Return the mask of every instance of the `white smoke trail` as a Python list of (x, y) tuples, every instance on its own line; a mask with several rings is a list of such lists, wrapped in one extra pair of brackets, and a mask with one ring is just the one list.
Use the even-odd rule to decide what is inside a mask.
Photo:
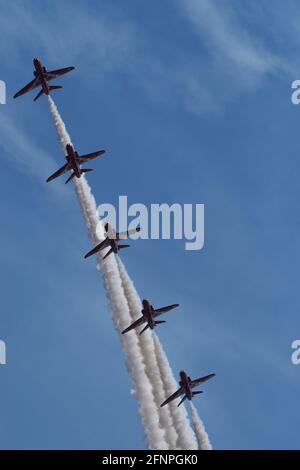
[(64, 123), (52, 98), (48, 94), (48, 100), (52, 117), (54, 121), (58, 136), (58, 140), (61, 146), (64, 157), (66, 153), (66, 145), (68, 144), (72, 144), (71, 139), (67, 131)]
[[(178, 434), (177, 446), (181, 449), (196, 449), (198, 448), (195, 436), (191, 428), (186, 410), (184, 405), (178, 406), (176, 400), (169, 403), (168, 407), (169, 407), (174, 427)], [(175, 392), (179, 387), (172, 372), (169, 362), (158, 338), (157, 335), (153, 335), (153, 337), (155, 352), (165, 392), (165, 398), (166, 398)]]
[[(159, 415), (160, 426), (165, 430), (165, 437), (170, 449), (173, 450), (177, 448), (178, 435), (173, 423), (169, 408), (165, 407), (161, 408), (160, 405), (165, 399), (165, 393), (158, 363), (157, 363), (152, 334), (146, 332), (141, 335), (137, 335), (138, 339), (145, 363), (146, 372), (153, 387), (154, 398)], [(117, 263), (119, 270), (125, 295), (127, 300), (132, 322), (138, 318), (141, 314), (142, 305), (138, 294), (122, 262), (118, 256), (117, 258)], [(134, 333), (129, 331), (128, 335)]]
[[(165, 397), (173, 392), (177, 386), (167, 359), (156, 335), (144, 335), (140, 337), (134, 332), (130, 335), (120, 335), (121, 343), (126, 355), (126, 362), (128, 370), (133, 380), (135, 391), (139, 404), (139, 410), (145, 429), (146, 435), (150, 448), (157, 449), (174, 449), (175, 445), (181, 449), (196, 449), (197, 447), (194, 436), (190, 427), (185, 407), (178, 407), (173, 403), (163, 408), (157, 407)], [(140, 299), (122, 263), (111, 255), (104, 263), (102, 255), (98, 255), (98, 267), (102, 272), (109, 302), (113, 315), (113, 319), (118, 333), (124, 329), (141, 309)], [(95, 201), (90, 188), (83, 176), (74, 181), (77, 195), (92, 242), (97, 243), (104, 238), (104, 229), (99, 233), (100, 224)], [(58, 134), (60, 144), (65, 155), (65, 146), (72, 141), (52, 99), (49, 97), (50, 108)], [(196, 413), (198, 428), (195, 427), (193, 414), (193, 422), (196, 433), (201, 421)]]
[[(139, 410), (145, 430), (147, 441), (151, 449), (168, 449), (169, 446), (164, 437), (164, 433), (160, 426), (159, 417), (154, 399), (152, 386), (146, 373), (144, 361), (139, 345), (138, 339), (136, 334), (130, 335), (120, 335), (122, 345), (126, 358), (126, 364), (133, 381), (135, 393), (139, 406)], [(112, 313), (113, 321), (118, 332), (125, 328), (131, 321), (128, 305), (123, 290), (118, 268), (115, 257), (111, 256), (104, 261), (100, 253), (98, 257), (98, 267), (102, 272), (108, 299)], [(99, 218), (97, 212), (96, 203), (94, 198), (84, 176), (79, 179), (75, 179), (74, 183), (78, 200), (80, 204), (90, 237), (93, 243), (98, 242), (104, 238), (104, 230), (99, 235)], [(64, 124), (52, 99), (49, 96), (49, 103), (52, 116), (55, 124), (62, 149), (65, 155), (65, 147), (67, 143), (71, 143), (70, 137), (67, 132)]]
[[(174, 441), (175, 435), (168, 436), (168, 441), (173, 448), (186, 449), (197, 449), (197, 445), (194, 434), (191, 428), (186, 411), (184, 406), (177, 407), (177, 404), (172, 403), (162, 408), (161, 409), (160, 404), (179, 387), (175, 380), (172, 371), (165, 353), (155, 332), (145, 332), (140, 336), (141, 346), (145, 356), (151, 360), (149, 367), (153, 369), (153, 382), (158, 391), (157, 402), (159, 408), (159, 412), (163, 421), (173, 425), (177, 435), (176, 441)], [(133, 321), (136, 319), (137, 312), (141, 312), (141, 303), (135, 287), (126, 270), (121, 260), (118, 257), (117, 262), (119, 268), (124, 290)], [(169, 411), (165, 415), (165, 409)]]
[(199, 448), (199, 449), (204, 450), (212, 450), (212, 446), (209, 439), (208, 435), (206, 431), (203, 423), (199, 416), (197, 411), (195, 407), (192, 402), (190, 402), (192, 421), (193, 426), (196, 436)]

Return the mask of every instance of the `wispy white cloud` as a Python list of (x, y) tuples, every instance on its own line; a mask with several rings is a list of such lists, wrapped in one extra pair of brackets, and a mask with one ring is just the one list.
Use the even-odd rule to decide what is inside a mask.
[(181, 3), (187, 17), (194, 26), (197, 33), (203, 40), (211, 55), (215, 60), (227, 62), (234, 67), (234, 72), (238, 71), (248, 83), (247, 77), (250, 73), (251, 78), (273, 72), (283, 67), (284, 63), (283, 59), (270, 52), (257, 35), (251, 34), (241, 22), (232, 2), (217, 2), (214, 0), (203, 0), (199, 1), (191, 0), (183, 0)]
[(161, 101), (198, 113), (218, 110), (241, 93), (251, 92), (261, 85), (262, 80), (279, 72), (286, 71), (288, 67), (286, 58), (272, 47), (272, 41), (265, 41), (261, 28), (272, 12), (262, 11), (260, 25), (253, 32), (247, 23), (247, 11), (241, 14), (234, 1), (196, 0), (180, 0), (172, 13), (178, 15), (189, 39), (194, 36), (195, 41), (180, 45), (171, 35), (167, 45), (162, 37), (162, 49), (153, 46), (154, 39), (159, 42), (159, 36), (153, 39), (153, 34), (142, 17), (140, 22), (127, 14), (127, 10), (119, 7), (98, 9), (89, 5), (82, 6), (75, 2), (62, 2), (56, 3), (46, 10), (27, 8), (26, 2), (7, 3), (0, 18), (0, 28), (7, 41), (0, 43), (0, 60), (12, 69), (24, 65), (24, 56), (29, 58), (31, 51), (43, 57), (49, 66), (72, 65), (81, 64), (76, 71), (77, 76), (86, 77), (90, 83), (96, 82), (98, 86), (105, 74), (122, 72), (133, 86), (145, 92), (150, 99)]
[(186, 19), (192, 26), (195, 36), (195, 53), (200, 46), (204, 48), (207, 54), (206, 63), (199, 64), (194, 74), (186, 76), (186, 84), (190, 95), (187, 103), (189, 107), (195, 111), (201, 111), (201, 105), (204, 93), (211, 104), (218, 108), (231, 99), (241, 93), (252, 91), (257, 88), (263, 79), (287, 69), (287, 64), (285, 58), (270, 50), (270, 44), (266, 45), (258, 30), (251, 32), (245, 23), (245, 17), (238, 14), (234, 2), (226, 2), (211, 0), (181, 0), (178, 4)]
[[(117, 73), (120, 68), (126, 73), (133, 86), (145, 92), (151, 99), (167, 102), (197, 113), (202, 113), (222, 109), (225, 104), (240, 94), (254, 90), (265, 77), (287, 69), (286, 60), (268, 49), (263, 40), (245, 27), (245, 14), (241, 15), (233, 8), (235, 3), (211, 0), (182, 0), (177, 2), (178, 14), (186, 20), (182, 23), (195, 38), (193, 49), (188, 55), (171, 42), (164, 54), (155, 54), (151, 46), (151, 36), (147, 29), (127, 18), (124, 11), (109, 15), (107, 12), (101, 16), (91, 8), (80, 8), (77, 3), (65, 2), (57, 3), (46, 13), (38, 9), (28, 9), (25, 2), (6, 3), (0, 18), (0, 26), (4, 40), (0, 45), (0, 60), (11, 69), (24, 65), (23, 52), (33, 50), (46, 56), (47, 61), (56, 66), (81, 63), (88, 68), (81, 66), (76, 72), (89, 79), (94, 76), (97, 85), (103, 73)], [(11, 118), (1, 113), (0, 117), (1, 131), (1, 147), (5, 150), (4, 154), (17, 163), (19, 168), (44, 181), (45, 175), (57, 165), (45, 152), (30, 140)], [(265, 21), (265, 11), (261, 21)]]
[[(46, 56), (49, 61), (56, 64), (60, 62), (71, 61), (75, 63), (79, 61), (92, 65), (98, 65), (102, 71), (124, 65), (132, 48), (131, 42), (132, 34), (130, 23), (122, 21), (99, 14), (84, 4), (84, 8), (72, 2), (51, 3), (51, 9), (29, 8), (26, 2), (19, 1), (6, 4), (1, 13), (0, 22), (1, 32), (6, 41), (0, 44), (0, 59), (11, 67), (23, 66), (24, 52), (34, 50), (39, 54)], [(86, 70), (80, 71), (86, 74)]]
[(0, 113), (0, 133), (1, 137), (0, 146), (3, 152), (2, 155), (18, 166), (20, 170), (32, 176), (45, 179), (45, 175), (54, 168), (57, 163), (41, 148), (30, 140), (26, 135), (9, 116)]
[(62, 193), (67, 204), (68, 197), (63, 184), (58, 180), (57, 184), (47, 185), (46, 178), (59, 166), (60, 162), (54, 159), (41, 147), (32, 140), (18, 125), (10, 116), (3, 113), (0, 116), (0, 141), (1, 159), (5, 158), (9, 164), (14, 166), (17, 170), (25, 175), (33, 178), (39, 183), (49, 190), (57, 197), (61, 197)]

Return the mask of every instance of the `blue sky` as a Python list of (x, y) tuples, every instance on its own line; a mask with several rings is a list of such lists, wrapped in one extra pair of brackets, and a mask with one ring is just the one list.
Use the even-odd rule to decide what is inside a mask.
[(38, 55), (49, 69), (73, 64), (77, 70), (57, 82), (65, 87), (53, 95), (79, 153), (107, 148), (106, 157), (94, 163), (94, 171), (88, 178), (98, 202), (118, 202), (118, 195), (128, 195), (129, 203), (205, 203), (205, 247), (199, 252), (186, 252), (182, 241), (136, 241), (121, 256), (141, 296), (150, 298), (156, 306), (177, 302), (182, 305), (158, 331), (175, 373), (184, 367), (193, 377), (215, 371), (218, 376), (205, 387), (205, 392), (195, 403), (216, 449), (299, 449), (299, 425), (298, 406), (300, 367), (291, 365), (291, 342), (300, 337), (299, 312), (299, 197), (300, 146), (299, 137), (300, 108), (291, 104), (291, 82), (300, 78), (299, 3), (261, 0), (192, 0), (149, 2), (139, 0), (55, 1), (8, 2), (1, 0), (0, 78), (7, 83), (7, 105), (0, 106), (1, 194), (1, 284), (0, 337), (7, 345), (7, 366), (0, 366), (0, 447), (5, 449), (50, 448), (144, 448), (143, 432), (118, 340), (107, 305), (101, 278), (92, 260), (84, 262), (83, 254), (91, 247), (71, 185), (65, 186), (62, 180), (46, 185), (45, 180), (62, 159), (45, 97), (33, 104), (34, 93), (13, 101), (12, 95), (32, 78), (32, 59)]

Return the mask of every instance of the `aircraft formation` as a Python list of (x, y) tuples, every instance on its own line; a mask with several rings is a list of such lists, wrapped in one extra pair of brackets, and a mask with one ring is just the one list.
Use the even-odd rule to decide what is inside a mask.
[[(61, 89), (63, 86), (53, 85), (48, 85), (50, 81), (73, 70), (76, 68), (72, 66), (49, 71), (44, 67), (39, 58), (33, 59), (34, 71), (34, 79), (17, 92), (14, 96), (14, 99), (40, 86), (41, 89), (34, 99), (34, 102), (43, 95), (50, 95), (51, 90)], [(81, 155), (75, 150), (71, 144), (67, 144), (66, 149), (65, 164), (46, 179), (47, 183), (70, 171), (71, 173), (65, 182), (66, 184), (74, 178), (79, 178), (85, 173), (93, 171), (89, 168), (82, 168), (81, 165), (104, 154), (106, 150), (100, 150), (92, 153)], [(139, 334), (141, 334), (148, 329), (152, 330), (159, 324), (165, 323), (165, 320), (156, 320), (157, 317), (174, 309), (180, 306), (178, 303), (155, 309), (148, 299), (142, 299), (142, 305), (141, 316), (135, 321), (120, 333), (125, 334), (145, 324), (146, 325)], [(122, 249), (131, 246), (127, 244), (120, 244), (119, 241), (127, 238), (132, 234), (142, 230), (139, 226), (134, 229), (119, 233), (115, 231), (111, 225), (107, 223), (105, 225), (105, 239), (84, 255), (85, 259), (109, 247), (108, 252), (104, 255), (103, 259), (105, 259), (113, 253), (116, 254)], [(191, 400), (195, 396), (204, 392), (201, 391), (193, 391), (194, 388), (214, 377), (214, 373), (192, 380), (185, 371), (180, 371), (179, 376), (179, 389), (166, 399), (160, 406), (163, 407), (178, 398), (183, 397), (177, 406), (180, 406), (186, 399)]]

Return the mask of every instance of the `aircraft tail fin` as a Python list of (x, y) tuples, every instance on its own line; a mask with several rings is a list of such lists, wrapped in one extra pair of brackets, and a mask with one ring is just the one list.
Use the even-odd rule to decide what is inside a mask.
[(144, 332), (150, 327), (148, 323), (144, 328), (139, 334), (140, 335)]
[(124, 245), (118, 245), (118, 249), (123, 249), (131, 246), (127, 244), (122, 244)]
[[(139, 333), (140, 335), (149, 328), (150, 328), (150, 326), (148, 323), (143, 330)], [(166, 321), (162, 320), (160, 321), (155, 321), (154, 324), (155, 325), (163, 323), (166, 323)]]
[(196, 392), (192, 392), (192, 395), (193, 397), (199, 394), (203, 393), (203, 391), (194, 391)]
[[(35, 101), (40, 98), (43, 94), (45, 94), (44, 90), (42, 88), (39, 93), (38, 93), (34, 99), (34, 101)], [(61, 89), (62, 87), (63, 86), (59, 86), (51, 85), (53, 86), (49, 86), (49, 90), (51, 91), (57, 89)]]
[(181, 400), (177, 406), (179, 407), (187, 398), (187, 395), (184, 395), (184, 396)]
[(81, 170), (81, 174), (82, 174), (93, 171), (92, 169), (84, 168), (82, 169)]
[(53, 85), (49, 86), (49, 88), (50, 92), (52, 90), (61, 89), (62, 87), (63, 86), (58, 86)]
[(76, 176), (75, 172), (73, 172), (66, 181), (65, 184), (66, 184), (70, 181)]
[(38, 98), (39, 98), (44, 94), (44, 90), (42, 88), (39, 93), (38, 93), (34, 99), (35, 102)]
[(105, 259), (113, 252), (113, 248), (111, 248), (108, 252), (103, 258), (103, 261)]

